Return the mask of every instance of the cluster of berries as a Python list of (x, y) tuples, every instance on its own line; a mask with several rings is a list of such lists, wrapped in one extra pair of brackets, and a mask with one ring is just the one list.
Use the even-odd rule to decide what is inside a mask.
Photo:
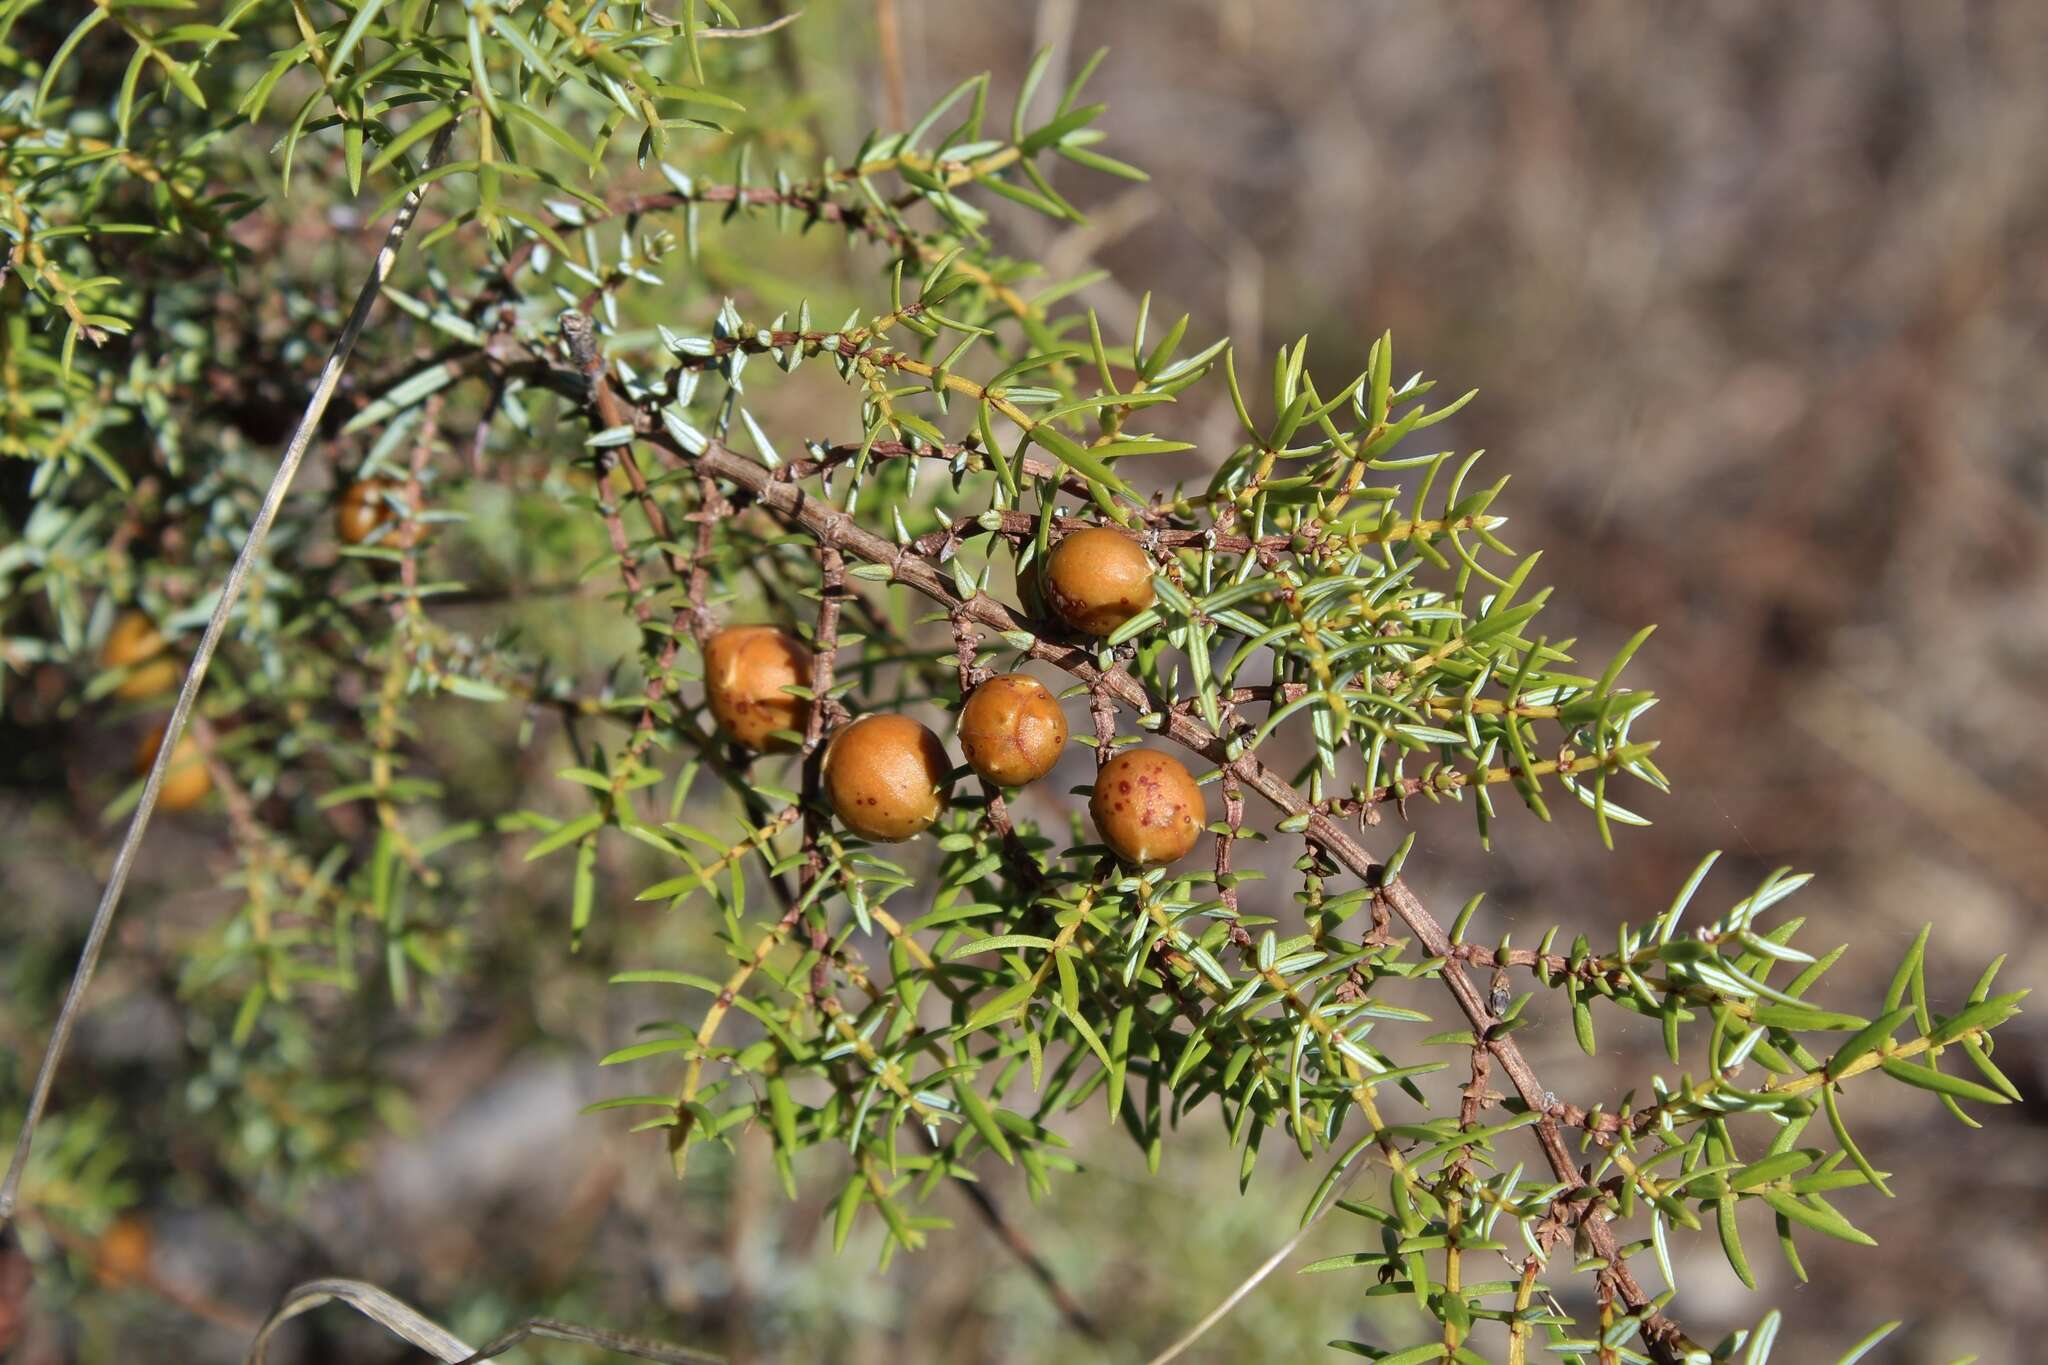
[[(936, 734), (908, 716), (887, 713), (858, 717), (832, 735), (821, 766), (824, 795), (843, 827), (866, 840), (893, 842), (910, 839), (935, 823), (949, 800), (952, 762)], [(810, 702), (788, 690), (809, 685), (812, 654), (796, 637), (768, 625), (723, 628), (707, 641), (704, 652), (707, 700), (715, 721), (731, 740), (759, 752), (784, 748), (809, 725)], [(1169, 753), (1138, 748), (1117, 753), (1098, 768), (1089, 810), (1104, 841), (1119, 857), (1136, 864), (1170, 863), (1190, 852), (1207, 820), (1204, 796), (1186, 767)], [(1021, 788), (1049, 774), (1067, 745), (1070, 730), (1057, 700), (1039, 679), (1020, 673), (989, 677), (964, 700), (958, 734), (968, 766), (1000, 788)], [(1152, 561), (1131, 538), (1111, 528), (1086, 528), (1061, 538), (1027, 586), (1071, 629), (1099, 639), (1153, 604)], [(154, 623), (137, 611), (118, 619), (101, 651), (102, 666), (123, 671), (113, 693), (124, 700), (143, 700), (173, 689), (182, 671)], [(422, 528), (393, 505), (399, 487), (388, 479), (367, 479), (349, 485), (336, 506), (336, 532), (343, 543), (358, 546), (377, 536), (401, 549), (412, 546)], [(190, 735), (181, 737), (158, 801), (160, 808), (176, 812), (199, 804), (213, 785), (196, 743)], [(164, 733), (158, 724), (137, 750), (136, 771), (148, 772)]]
[[(823, 753), (822, 790), (840, 824), (863, 839), (891, 842), (906, 840), (930, 828), (948, 804), (953, 763), (933, 731), (906, 715), (882, 713), (859, 717), (837, 730)], [(810, 721), (810, 701), (789, 691), (812, 681), (812, 652), (791, 634), (767, 625), (743, 625), (720, 630), (705, 643), (706, 702), (728, 738), (759, 753), (790, 747), (789, 734), (802, 734)], [(1170, 753), (1140, 749), (1120, 752), (1099, 767), (1089, 806), (1102, 839), (1118, 857), (1135, 864), (1169, 864), (1192, 850), (1207, 820), (1204, 796), (1186, 767)], [(979, 776), (1000, 787), (1017, 789), (1050, 773), (1070, 738), (1067, 721), (1051, 691), (1029, 674), (989, 677), (964, 698), (958, 736), (967, 763)], [(1045, 603), (1071, 629), (1095, 637), (1107, 636), (1153, 603), (1152, 562), (1131, 538), (1110, 528), (1090, 528), (1068, 534), (1051, 550), (1036, 586)]]

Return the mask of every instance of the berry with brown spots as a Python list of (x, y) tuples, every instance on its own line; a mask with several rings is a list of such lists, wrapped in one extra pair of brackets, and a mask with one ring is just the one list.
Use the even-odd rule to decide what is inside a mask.
[(1162, 864), (1176, 861), (1191, 852), (1206, 823), (1206, 799), (1186, 767), (1175, 757), (1157, 750), (1135, 749), (1118, 753), (1099, 769), (1090, 804), (1092, 818), (1105, 843), (1124, 861), (1139, 864)]
[(1019, 787), (1038, 780), (1053, 768), (1067, 742), (1070, 729), (1055, 697), (1037, 678), (1019, 672), (990, 678), (975, 688), (962, 707), (959, 734), (965, 759), (980, 776), (1003, 787)]
[[(336, 507), (336, 534), (344, 544), (354, 546), (366, 544), (376, 535), (378, 545), (402, 550), (411, 548), (418, 543), (424, 531), (422, 524), (408, 516), (402, 517), (390, 500), (395, 498), (403, 499), (404, 485), (390, 479), (374, 477), (352, 483), (344, 491)], [(380, 537), (377, 532), (388, 527)]]
[[(181, 736), (173, 750), (171, 763), (165, 774), (156, 806), (159, 810), (173, 812), (187, 810), (197, 805), (212, 789), (212, 779), (196, 742), (189, 733)], [(166, 728), (161, 722), (144, 738), (135, 755), (135, 769), (138, 776), (146, 776), (155, 760)]]
[(791, 634), (768, 625), (730, 626), (714, 634), (704, 647), (706, 698), (719, 727), (734, 741), (756, 751), (785, 750), (796, 747), (787, 737), (776, 738), (775, 731), (804, 732), (809, 720), (810, 702), (785, 690), (792, 686), (809, 686), (812, 674), (812, 652)]
[(138, 611), (128, 611), (117, 619), (102, 646), (100, 661), (104, 669), (125, 668), (126, 672), (112, 694), (124, 700), (137, 700), (158, 695), (176, 686), (180, 677), (180, 668), (176, 660), (164, 656), (168, 643), (147, 616)]
[(1040, 583), (1047, 605), (1072, 629), (1091, 636), (1108, 636), (1132, 617), (1150, 607), (1155, 599), (1152, 560), (1129, 535), (1109, 528), (1093, 527), (1072, 532), (1052, 547)]
[(946, 807), (950, 785), (951, 762), (935, 733), (916, 721), (898, 714), (875, 714), (858, 719), (836, 734), (825, 755), (822, 775), (825, 794), (837, 818), (850, 832), (870, 840), (897, 843), (929, 829)]

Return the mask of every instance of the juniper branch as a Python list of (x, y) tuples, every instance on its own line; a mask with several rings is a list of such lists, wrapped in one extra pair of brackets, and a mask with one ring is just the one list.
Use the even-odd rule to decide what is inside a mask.
[[(1031, 656), (1061, 669), (1141, 715), (1161, 710), (1136, 679), (1121, 668), (1099, 669), (1085, 649), (1041, 636), (1035, 623), (1017, 617), (1007, 606), (981, 593), (967, 599), (931, 564), (865, 529), (844, 511), (810, 496), (758, 463), (716, 442), (694, 457), (661, 431), (649, 430), (648, 440), (704, 474), (732, 484), (802, 528), (820, 543), (892, 570), (894, 580), (992, 630), (1032, 636)], [(1446, 930), (1407, 884), (1397, 877), (1381, 886), (1382, 894), (1431, 958), (1445, 958), (1440, 977), (1525, 1104), (1540, 1115), (1534, 1129), (1554, 1178), (1576, 1192), (1586, 1184), (1562, 1137), (1558, 1121), (1550, 1112), (1556, 1102), (1510, 1036), (1487, 1037), (1500, 1021), (1466, 974)], [(1285, 817), (1307, 816), (1306, 835), (1368, 885), (1379, 883), (1382, 864), (1331, 817), (1317, 810), (1289, 783), (1249, 752), (1232, 759), (1225, 741), (1192, 716), (1167, 713), (1165, 735), (1225, 769)], [(1610, 1227), (1596, 1216), (1584, 1225), (1590, 1248), (1606, 1262), (1622, 1300), (1633, 1313), (1650, 1308), (1652, 1300), (1627, 1265)], [(1658, 1361), (1674, 1365), (1690, 1346), (1680, 1327), (1653, 1311), (1643, 1318), (1644, 1339)]]

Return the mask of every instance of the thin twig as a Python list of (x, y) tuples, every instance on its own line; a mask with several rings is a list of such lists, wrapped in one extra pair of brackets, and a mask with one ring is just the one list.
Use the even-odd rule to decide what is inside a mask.
[[(45, 1110), (54, 1077), (96, 967), (124, 887), (209, 664), (243, 588), (368, 317), (394, 267), (401, 246), (421, 207), (424, 183), (406, 195), (329, 356), (238, 555), (222, 587), (218, 601), (186, 673), (142, 793), (112, 867), (49, 1042), (45, 1050), (4, 1182), (0, 1182), (0, 1228), (4, 1228), (14, 1213), (35, 1132)], [(427, 170), (437, 166), (446, 154), (454, 125), (450, 124), (436, 139), (427, 161)]]
[[(844, 556), (837, 548), (827, 545), (819, 548), (821, 588), (813, 638), (809, 687), (811, 695), (802, 747), (803, 841), (804, 861), (799, 878), (799, 894), (806, 897), (813, 883), (824, 874), (826, 863), (822, 843), (829, 826), (822, 789), (830, 694), (835, 678), (839, 623), (845, 582)], [(832, 992), (829, 948), (830, 936), (821, 917), (812, 922), (810, 940), (816, 959), (812, 967), (811, 994), (822, 1006)]]

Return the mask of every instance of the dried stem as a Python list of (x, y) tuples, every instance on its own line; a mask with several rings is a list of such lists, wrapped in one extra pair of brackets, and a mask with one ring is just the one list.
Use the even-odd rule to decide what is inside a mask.
[(1325, 1203), (1244, 1280), (1186, 1333), (1148, 1361), (1146, 1365), (1165, 1365), (1181, 1356), (1229, 1313), (1292, 1254), (1329, 1210), (1337, 1206), (1342, 1195), (1367, 1167), (1361, 1162), (1354, 1167)]

